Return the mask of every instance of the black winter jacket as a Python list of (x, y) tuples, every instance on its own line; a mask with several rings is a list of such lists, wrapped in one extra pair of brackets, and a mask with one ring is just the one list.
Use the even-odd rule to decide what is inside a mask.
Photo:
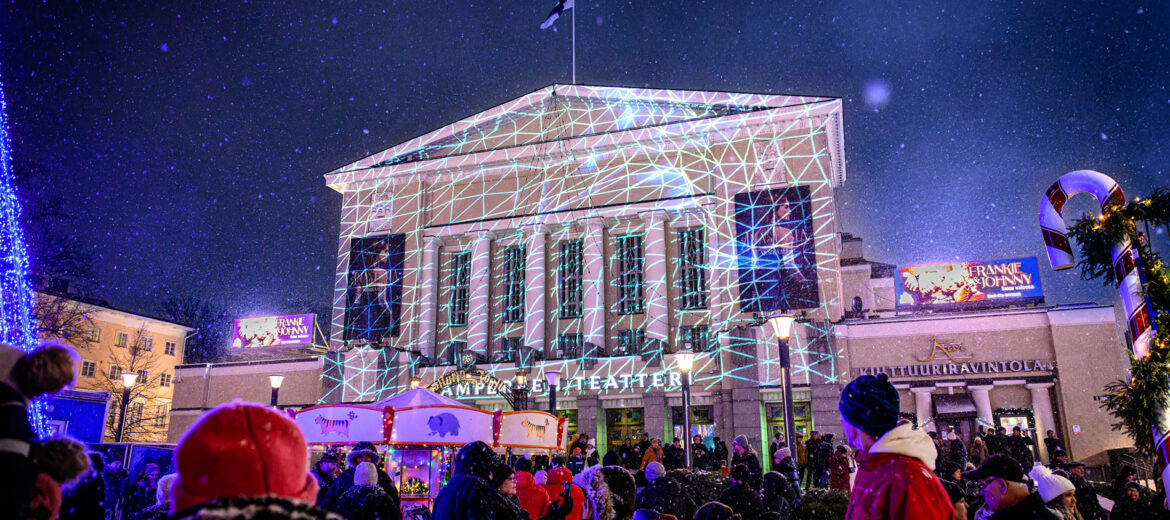
[(402, 516), (398, 500), (387, 493), (380, 486), (367, 484), (352, 487), (345, 491), (332, 507), (334, 511), (350, 520), (401, 520)]
[(733, 509), (733, 511), (741, 516), (743, 520), (758, 520), (761, 514), (764, 510), (763, 501), (759, 494), (746, 483), (742, 482), (736, 482), (721, 494), (719, 501)]
[[(317, 503), (318, 507), (336, 512), (335, 505), (342, 495), (354, 486), (354, 475), (357, 468), (351, 467), (344, 471), (329, 485), (328, 489), (322, 488), (319, 493)], [(397, 488), (391, 480), (388, 474), (378, 467), (378, 486), (391, 496), (395, 502), (400, 503), (400, 497)]]
[(696, 508), (692, 498), (683, 486), (675, 479), (669, 476), (663, 476), (651, 481), (636, 493), (635, 509), (652, 509), (664, 514), (670, 514), (679, 519), (690, 519)]
[(439, 492), (435, 500), (433, 509), (432, 520), (495, 520), (496, 499), (501, 496), (498, 491), (494, 490), (481, 478), (464, 474), (457, 474), (450, 479), (446, 485)]
[(741, 455), (737, 454), (732, 456), (732, 460), (729, 468), (733, 468), (738, 464), (744, 464), (748, 469), (751, 475), (749, 483), (753, 489), (757, 490), (761, 487), (762, 467), (760, 461), (757, 455), (750, 451), (746, 451)]
[[(1047, 508), (1040, 497), (1037, 493), (1032, 493), (1028, 498), (1013, 507), (993, 513), (986, 517), (989, 520), (1061, 520), (1052, 511)], [(978, 518), (978, 516), (973, 516), (973, 518)]]

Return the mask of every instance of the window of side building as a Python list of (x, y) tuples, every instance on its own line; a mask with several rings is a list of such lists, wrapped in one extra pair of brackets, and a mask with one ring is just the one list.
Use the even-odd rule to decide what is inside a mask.
[(159, 384), (162, 387), (167, 387), (171, 386), (172, 376), (165, 373), (160, 375), (160, 379)]
[(123, 371), (122, 367), (118, 365), (111, 365), (109, 372), (109, 378), (115, 380), (120, 379)]
[(95, 325), (91, 325), (88, 331), (86, 337), (87, 341), (93, 343), (97, 343), (101, 341), (102, 329)]
[(469, 298), (471, 267), (471, 260), (470, 251), (460, 251), (452, 254), (452, 263), (453, 267), (451, 283), (451, 294), (449, 310), (449, 326), (466, 326), (469, 306)]
[(573, 359), (578, 358), (582, 355), (582, 351), (584, 340), (583, 334), (575, 333), (566, 333), (559, 335), (557, 342), (558, 358), (563, 359)]
[(83, 361), (81, 366), (80, 375), (83, 377), (93, 377), (96, 372), (96, 363), (89, 361)]
[(566, 240), (559, 243), (559, 270), (558, 274), (559, 314), (561, 319), (580, 318), (583, 314), (583, 243), (579, 240)]
[(644, 353), (646, 341), (645, 340), (645, 329), (637, 328), (639, 329), (625, 329), (619, 331), (617, 346), (612, 355), (621, 356), (639, 355)]
[(119, 331), (116, 333), (114, 345), (118, 347), (126, 347), (128, 343), (128, 333), (121, 331)]
[(504, 279), (505, 296), (504, 323), (519, 323), (525, 320), (525, 292), (526, 246), (520, 245), (507, 247), (505, 251)]
[(174, 356), (176, 353), (177, 346), (176, 342), (166, 341), (164, 347), (164, 354), (167, 355)]

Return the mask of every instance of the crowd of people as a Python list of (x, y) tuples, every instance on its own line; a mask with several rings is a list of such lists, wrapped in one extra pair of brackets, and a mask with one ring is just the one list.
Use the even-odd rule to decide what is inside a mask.
[[(1048, 465), (1033, 464), (1033, 447), (1020, 431), (980, 432), (969, 448), (953, 433), (940, 438), (899, 419), (899, 393), (884, 375), (862, 376), (848, 383), (839, 400), (844, 442), (838, 444), (832, 434), (815, 432), (793, 452), (781, 435), (768, 445), (772, 471), (766, 471), (748, 437), (736, 436), (728, 449), (721, 439), (694, 438), (690, 470), (679, 438), (665, 446), (645, 434), (599, 456), (594, 439), (582, 434), (571, 443), (566, 457), (503, 457), (482, 440), (466, 444), (455, 453), (451, 477), (438, 491), (430, 511), (407, 508), (406, 515), (441, 520), (779, 520), (805, 517), (810, 488), (822, 487), (847, 498), (846, 519), (1044, 519), (1169, 518), (1163, 490), (1157, 495), (1142, 487), (1131, 467), (1121, 471), (1111, 490), (1116, 499), (1111, 515), (1098, 501), (1098, 490), (1088, 483), (1085, 464), (1069, 460), (1059, 439), (1050, 431), (1044, 441), (1051, 458)], [(74, 376), (75, 354), (67, 347), (49, 343), (29, 353), (0, 347), (0, 440), (0, 517), (19, 519), (104, 519), (117, 510), (122, 520), (253, 519), (403, 520), (404, 512), (396, 484), (372, 443), (358, 443), (347, 454), (332, 448), (310, 468), (310, 451), (298, 427), (287, 415), (261, 404), (237, 401), (209, 410), (180, 440), (174, 454), (175, 472), (163, 475), (158, 465), (149, 464), (131, 479), (116, 460), (110, 463), (69, 437), (35, 438), (27, 413), (30, 399), (65, 388)]]

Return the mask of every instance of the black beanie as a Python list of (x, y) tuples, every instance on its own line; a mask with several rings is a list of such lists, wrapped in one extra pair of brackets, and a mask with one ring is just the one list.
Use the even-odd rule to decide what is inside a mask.
[(839, 403), (839, 410), (843, 418), (853, 426), (869, 434), (879, 437), (898, 425), (900, 401), (897, 389), (889, 382), (886, 373), (877, 376), (863, 375), (850, 382), (843, 391)]

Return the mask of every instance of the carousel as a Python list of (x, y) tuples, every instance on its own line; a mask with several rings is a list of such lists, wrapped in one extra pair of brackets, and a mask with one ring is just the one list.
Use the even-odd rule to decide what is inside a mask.
[(374, 403), (321, 405), (297, 411), (293, 417), (310, 446), (350, 445), (365, 441), (386, 447), (382, 468), (397, 482), (404, 509), (420, 506), (430, 508), (437, 493), (451, 476), (453, 455), (462, 445), (475, 441), (483, 441), (501, 451), (523, 450), (530, 453), (562, 451), (567, 444), (566, 419), (559, 419), (546, 412), (533, 410), (507, 412), (482, 410), (438, 394), (422, 386)]

